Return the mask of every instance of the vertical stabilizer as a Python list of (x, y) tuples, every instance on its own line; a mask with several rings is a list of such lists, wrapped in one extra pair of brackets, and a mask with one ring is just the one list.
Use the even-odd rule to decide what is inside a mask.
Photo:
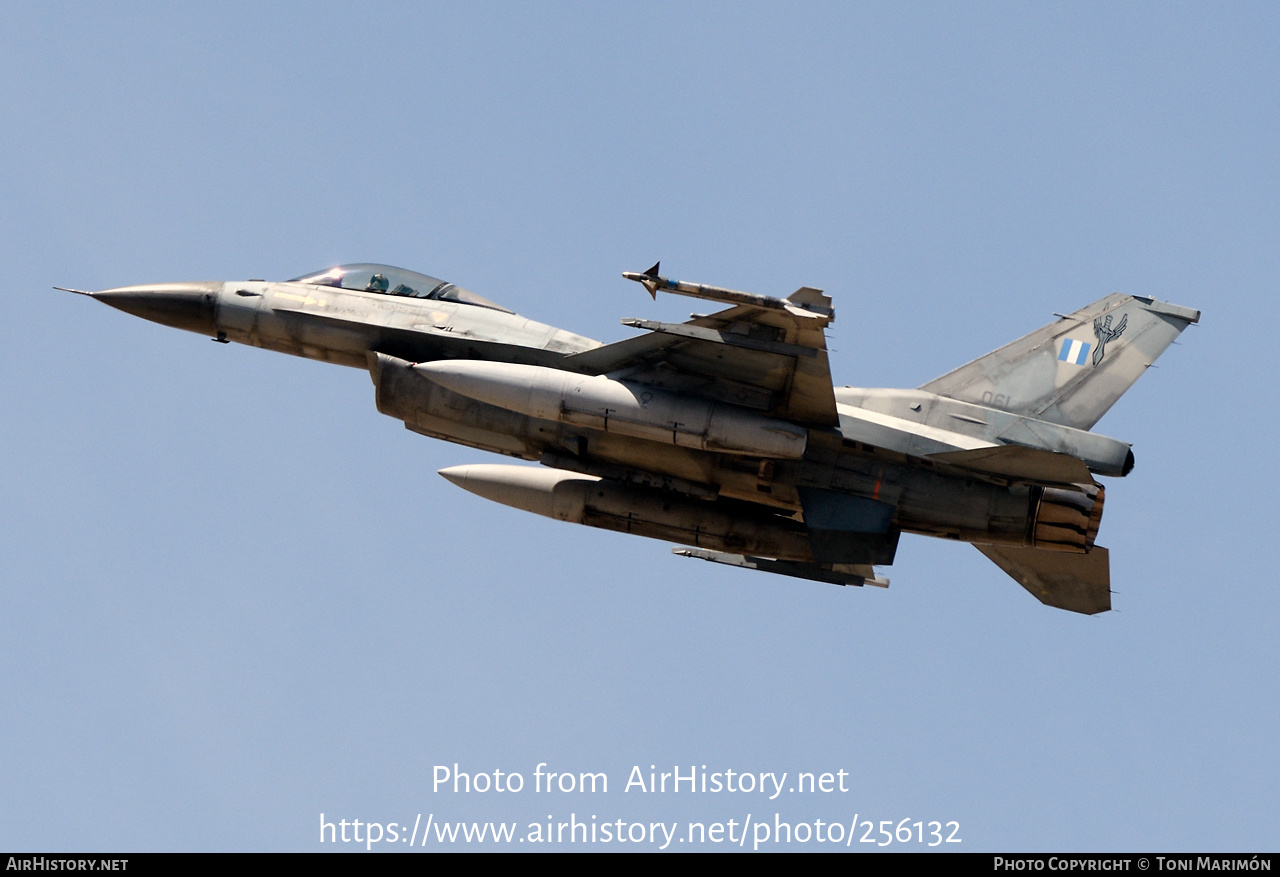
[(1105, 298), (928, 383), (919, 388), (944, 396), (1088, 431), (1188, 325), (1199, 321), (1199, 311), (1146, 298), (1116, 294)]

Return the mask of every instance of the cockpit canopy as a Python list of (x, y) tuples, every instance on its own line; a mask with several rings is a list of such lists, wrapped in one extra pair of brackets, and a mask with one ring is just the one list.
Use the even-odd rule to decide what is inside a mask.
[(291, 281), (380, 294), (449, 301), (489, 308), (509, 313), (513, 312), (470, 291), (430, 276), (387, 265), (368, 263), (356, 263), (336, 267), (295, 278)]

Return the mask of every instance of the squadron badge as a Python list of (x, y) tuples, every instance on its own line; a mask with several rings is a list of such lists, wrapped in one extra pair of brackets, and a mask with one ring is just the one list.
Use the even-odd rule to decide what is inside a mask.
[(1094, 333), (1098, 343), (1092, 357), (1093, 365), (1097, 366), (1103, 359), (1106, 343), (1120, 336), (1124, 331), (1127, 325), (1127, 315), (1123, 316), (1118, 324), (1112, 328), (1112, 314), (1108, 314), (1103, 318), (1095, 318), (1093, 322)]

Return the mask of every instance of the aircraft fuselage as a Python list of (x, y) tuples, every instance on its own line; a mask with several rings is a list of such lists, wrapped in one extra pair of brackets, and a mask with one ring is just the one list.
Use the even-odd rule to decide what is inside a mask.
[[(546, 465), (547, 470), (502, 466), (459, 467), (441, 474), (482, 496), (559, 519), (680, 542), (703, 559), (845, 584), (877, 583), (870, 565), (892, 563), (901, 531), (974, 543), (1043, 601), (1089, 613), (1109, 607), (1105, 549), (1094, 547), (1105, 495), (1093, 475), (1124, 476), (1134, 464), (1130, 446), (1087, 429), (1132, 381), (1138, 355), (1154, 358), (1199, 313), (1150, 300), (1115, 296), (916, 390), (831, 388), (822, 329), (835, 315), (822, 291), (802, 288), (787, 301), (664, 279), (655, 270), (630, 276), (650, 288), (730, 302), (735, 308), (683, 324), (629, 321), (652, 334), (610, 345), (530, 320), (444, 281), (384, 265), (346, 266), (296, 281), (163, 284), (112, 289), (89, 294), (114, 307), (156, 322), (255, 347), (368, 370), (375, 384), (377, 408), (420, 434)], [(1072, 335), (1130, 302), (1138, 303), (1105, 333), (1125, 384), (1098, 401), (1080, 393), (1089, 344)], [(1174, 325), (1174, 334), (1131, 346), (1121, 339), (1129, 316), (1144, 326)], [(1045, 552), (1094, 556), (1061, 572)]]

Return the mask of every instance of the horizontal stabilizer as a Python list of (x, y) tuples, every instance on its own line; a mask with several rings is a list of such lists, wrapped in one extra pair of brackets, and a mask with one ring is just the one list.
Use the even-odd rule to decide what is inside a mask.
[(991, 475), (1014, 480), (1066, 484), (1089, 483), (1093, 480), (1088, 465), (1081, 460), (1066, 454), (1012, 445), (1006, 445), (932, 454), (929, 459)]
[(1058, 608), (1090, 615), (1110, 610), (1109, 551), (1096, 545), (1088, 554), (1075, 554), (1003, 545), (975, 544), (976, 548), (1017, 581), (1042, 603)]
[(716, 563), (844, 586), (856, 586), (869, 585), (888, 588), (889, 579), (877, 577), (870, 565), (825, 565), (783, 561), (766, 558), (698, 549), (676, 548), (671, 553), (681, 556), (697, 558)]

